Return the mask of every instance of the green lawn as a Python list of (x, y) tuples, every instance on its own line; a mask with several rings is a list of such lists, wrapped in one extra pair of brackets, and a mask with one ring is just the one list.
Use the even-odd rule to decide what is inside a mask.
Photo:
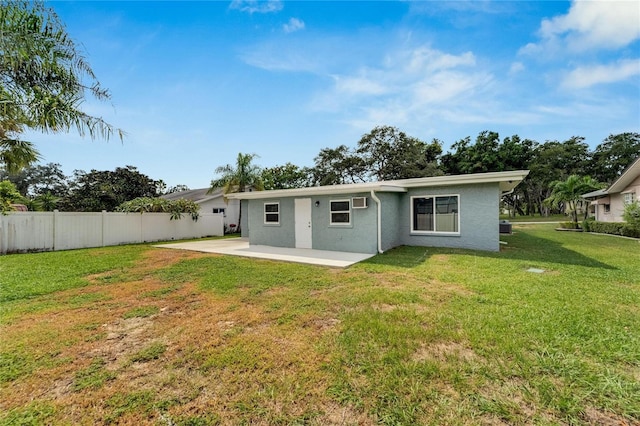
[(134, 246), (0, 257), (0, 424), (78, 424), (109, 423), (194, 425), (203, 424), (434, 424), (468, 425), (485, 424), (636, 424), (640, 423), (640, 241), (607, 236), (553, 231), (553, 225), (514, 225), (514, 235), (501, 237), (507, 243), (499, 253), (403, 246), (344, 270)]

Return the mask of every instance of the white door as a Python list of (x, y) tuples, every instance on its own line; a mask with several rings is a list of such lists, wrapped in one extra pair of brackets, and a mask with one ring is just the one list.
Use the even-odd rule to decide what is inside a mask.
[(304, 198), (302, 199), (295, 199), (295, 248), (305, 248), (312, 249), (312, 232), (311, 209), (311, 198)]

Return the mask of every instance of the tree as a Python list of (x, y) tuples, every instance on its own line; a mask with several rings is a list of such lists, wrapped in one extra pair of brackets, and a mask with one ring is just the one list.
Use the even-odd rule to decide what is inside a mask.
[(88, 173), (78, 170), (74, 171), (74, 177), (70, 183), (70, 192), (68, 196), (59, 202), (64, 210), (79, 211), (114, 211), (116, 207), (124, 202), (140, 197), (155, 197), (159, 195), (157, 191), (158, 182), (139, 172), (136, 167), (131, 166), (117, 167), (114, 171), (102, 171), (92, 170)]
[(313, 184), (322, 186), (329, 185), (346, 184), (362, 182), (366, 182), (366, 167), (363, 159), (345, 145), (341, 145), (334, 149), (330, 148), (321, 149), (320, 153), (314, 159), (315, 165), (312, 170), (313, 180)]
[(623, 133), (615, 135), (609, 135), (601, 144), (597, 146), (592, 155), (590, 171), (592, 176), (599, 181), (611, 184), (634, 160), (640, 156), (640, 133)]
[(22, 202), (23, 198), (17, 190), (15, 186), (11, 182), (4, 180), (6, 181), (0, 181), (0, 214), (6, 214), (6, 212), (14, 210), (11, 204)]
[[(221, 175), (220, 177), (211, 181), (210, 193), (219, 188), (222, 188), (225, 195), (230, 193), (245, 192), (249, 187), (261, 191), (264, 187), (261, 177), (261, 171), (260, 167), (252, 163), (257, 154), (245, 154), (239, 153), (237, 157), (235, 166), (230, 164), (216, 168), (215, 173)], [(237, 232), (241, 232), (242, 202), (240, 205), (237, 228)]]
[(37, 160), (38, 156), (32, 144), (25, 142), (19, 144), (17, 136), (26, 128), (44, 132), (62, 132), (75, 128), (81, 136), (87, 134), (92, 138), (99, 136), (107, 140), (116, 132), (122, 140), (123, 131), (115, 128), (99, 117), (94, 117), (82, 111), (81, 107), (87, 95), (102, 101), (110, 99), (110, 93), (101, 86), (79, 47), (67, 32), (65, 26), (52, 9), (45, 7), (41, 1), (34, 2), (23, 0), (14, 1), (2, 0), (0, 5), (0, 82), (0, 160), (6, 168), (13, 171)]
[(545, 202), (554, 205), (565, 205), (571, 216), (573, 223), (577, 224), (578, 220), (577, 213), (579, 206), (584, 203), (583, 194), (602, 188), (602, 185), (588, 176), (571, 175), (565, 180), (552, 182), (551, 186), (552, 190), (550, 197), (545, 200)]
[(442, 151), (440, 140), (434, 139), (430, 145), (418, 139), (407, 135), (396, 127), (386, 126), (379, 126), (363, 136), (358, 143), (356, 153), (361, 157), (369, 177), (379, 181), (423, 177), (443, 174), (438, 167), (437, 160)]
[(311, 186), (312, 178), (311, 170), (307, 168), (301, 168), (289, 162), (282, 166), (276, 166), (263, 169), (261, 173), (261, 179), (264, 185), (264, 189), (269, 190), (282, 189), (301, 188)]
[(57, 163), (47, 163), (49, 164), (30, 166), (25, 168), (13, 175), (0, 171), (0, 180), (4, 179), (9, 180), (15, 184), (17, 189), (23, 196), (32, 198), (49, 193), (55, 197), (63, 197), (67, 195), (69, 190), (68, 179), (61, 169), (61, 165)]

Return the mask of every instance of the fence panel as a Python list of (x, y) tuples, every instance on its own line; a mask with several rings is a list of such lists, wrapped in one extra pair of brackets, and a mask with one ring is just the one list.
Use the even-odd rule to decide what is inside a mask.
[(186, 214), (181, 220), (170, 220), (170, 215), (165, 213), (116, 213), (56, 212), (51, 213), (35, 212), (14, 212), (0, 217), (0, 254), (18, 252), (60, 250), (95, 247), (132, 243), (161, 241), (224, 235), (223, 214), (203, 213), (196, 223)]

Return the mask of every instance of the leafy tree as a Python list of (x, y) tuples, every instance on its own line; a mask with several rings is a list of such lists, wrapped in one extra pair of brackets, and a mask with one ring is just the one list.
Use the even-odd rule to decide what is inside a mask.
[(123, 132), (109, 124), (99, 117), (94, 117), (82, 111), (81, 107), (87, 95), (100, 100), (110, 100), (110, 93), (101, 87), (93, 71), (76, 42), (69, 36), (63, 23), (51, 8), (45, 7), (42, 2), (21, 0), (14, 1), (2, 0), (0, 5), (0, 82), (0, 160), (6, 169), (12, 171), (36, 161), (39, 155), (31, 143), (18, 140), (17, 136), (26, 128), (46, 132), (67, 131), (74, 128), (82, 135), (88, 134), (92, 138), (99, 136), (108, 140), (115, 132), (122, 138)]
[(640, 133), (622, 133), (615, 135), (609, 135), (601, 144), (597, 146), (592, 155), (591, 166), (590, 168), (592, 176), (599, 181), (611, 184), (636, 158), (640, 157)]
[(544, 201), (553, 205), (565, 205), (571, 216), (572, 222), (577, 223), (578, 221), (577, 212), (580, 205), (584, 203), (583, 194), (602, 188), (602, 185), (588, 176), (570, 175), (566, 180), (556, 181), (552, 182), (551, 186), (552, 190), (551, 196)]
[(12, 175), (5, 172), (0, 171), (0, 179), (7, 179), (14, 183), (21, 194), (27, 197), (35, 197), (49, 193), (55, 197), (63, 197), (67, 195), (69, 190), (68, 179), (61, 169), (61, 165), (56, 163), (50, 163), (43, 165), (29, 166)]
[(442, 174), (438, 167), (437, 160), (442, 151), (441, 143), (434, 139), (432, 143), (428, 144), (416, 138), (407, 135), (395, 127), (387, 126), (378, 126), (367, 134), (363, 135), (358, 144), (356, 152), (362, 159), (365, 168), (369, 177), (379, 181), (403, 179), (437, 175)]
[(313, 184), (322, 186), (363, 182), (366, 182), (366, 165), (362, 158), (352, 151), (345, 145), (341, 145), (334, 149), (330, 148), (323, 148), (318, 155), (314, 159), (315, 165), (312, 170), (313, 180)]
[[(224, 166), (220, 166), (216, 168), (215, 173), (221, 175), (220, 177), (211, 181), (210, 193), (219, 188), (222, 188), (224, 194), (240, 192), (245, 192), (247, 188), (252, 188), (261, 191), (264, 187), (261, 177), (261, 170), (259, 166), (253, 164), (253, 160), (258, 156), (255, 154), (245, 154), (239, 153), (237, 157), (235, 165), (228, 164)], [(240, 205), (237, 231), (241, 232), (242, 205)]]
[(310, 169), (306, 168), (301, 168), (291, 163), (287, 162), (285, 165), (272, 167), (263, 169), (261, 173), (261, 179), (266, 190), (282, 189), (301, 188), (311, 186), (312, 180), (312, 174)]
[(158, 182), (139, 172), (136, 167), (127, 166), (122, 168), (117, 168), (113, 171), (102, 171), (92, 170), (88, 173), (76, 170), (74, 173), (74, 177), (70, 183), (70, 193), (60, 204), (64, 210), (79, 211), (100, 211), (104, 210), (111, 211), (124, 202), (140, 197), (155, 197), (159, 195), (157, 191)]
[(542, 215), (548, 215), (553, 204), (545, 203), (545, 200), (551, 196), (554, 181), (566, 180), (571, 175), (583, 175), (589, 158), (589, 148), (582, 137), (573, 137), (564, 142), (554, 141), (548, 141), (536, 147), (533, 153), (532, 160), (528, 168), (531, 172), (524, 181), (523, 185), (528, 193), (528, 199), (529, 205), (526, 213), (531, 214), (536, 210)]
[(23, 202), (23, 198), (17, 190), (14, 184), (9, 181), (0, 181), (0, 213), (5, 214), (9, 211), (15, 210), (14, 209), (11, 204)]

